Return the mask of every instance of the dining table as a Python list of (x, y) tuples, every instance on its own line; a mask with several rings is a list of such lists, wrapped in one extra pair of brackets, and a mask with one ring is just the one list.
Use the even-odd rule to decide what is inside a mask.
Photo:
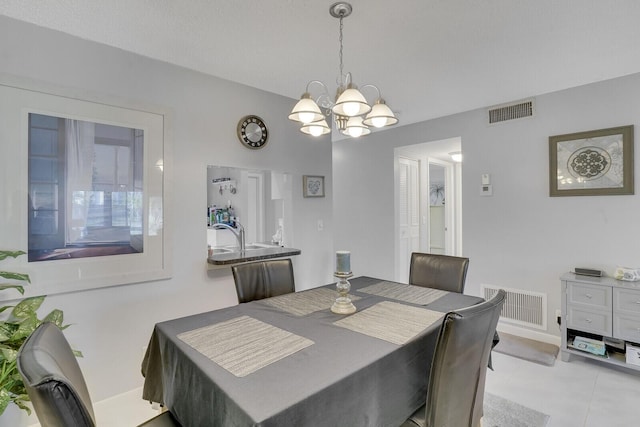
[(431, 363), (440, 326), (446, 313), (482, 302), (483, 298), (362, 276), (352, 279), (349, 295), (357, 311), (348, 315), (333, 313), (330, 309), (338, 295), (335, 284), (260, 300), (162, 322), (155, 324), (142, 365), (144, 380), (143, 399), (165, 405), (183, 426), (374, 426), (389, 427), (401, 425), (417, 408), (424, 405)]

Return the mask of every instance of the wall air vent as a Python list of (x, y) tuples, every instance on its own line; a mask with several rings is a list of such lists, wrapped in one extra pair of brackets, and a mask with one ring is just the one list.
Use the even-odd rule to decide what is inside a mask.
[(494, 124), (516, 119), (531, 117), (534, 115), (534, 100), (527, 100), (521, 102), (508, 104), (489, 108), (488, 113), (489, 124)]
[(500, 316), (500, 320), (508, 323), (545, 330), (547, 329), (547, 294), (517, 289), (512, 289), (485, 284), (481, 284), (481, 290), (486, 301), (491, 298), (501, 289), (505, 289), (506, 295), (505, 301)]

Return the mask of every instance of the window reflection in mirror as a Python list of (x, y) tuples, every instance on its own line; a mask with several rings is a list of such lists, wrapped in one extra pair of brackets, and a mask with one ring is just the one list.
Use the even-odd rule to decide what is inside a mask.
[(90, 257), (143, 252), (143, 152), (144, 130), (39, 114), (29, 113), (29, 159), (28, 176), (29, 208), (28, 231), (29, 262), (61, 259)]
[[(284, 246), (292, 244), (293, 233), (292, 226), (292, 176), (287, 173), (274, 171), (222, 166), (207, 166), (207, 224), (210, 229), (217, 220), (210, 215), (212, 209), (221, 209), (229, 215), (229, 204), (231, 208), (231, 215), (245, 228), (245, 239), (247, 243), (276, 243)], [(232, 236), (227, 239), (222, 238), (222, 245), (235, 243)], [(213, 246), (222, 246), (214, 240), (208, 242)], [(224, 235), (229, 232), (222, 231), (214, 234)]]

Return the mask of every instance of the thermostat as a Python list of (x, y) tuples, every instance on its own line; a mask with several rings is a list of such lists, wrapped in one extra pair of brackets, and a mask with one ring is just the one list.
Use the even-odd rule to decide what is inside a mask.
[(490, 184), (486, 184), (488, 185), (481, 185), (480, 190), (480, 195), (483, 196), (492, 196), (492, 185)]

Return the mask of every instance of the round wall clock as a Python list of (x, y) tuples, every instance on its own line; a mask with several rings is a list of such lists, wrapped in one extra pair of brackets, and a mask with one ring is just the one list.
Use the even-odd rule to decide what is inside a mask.
[(248, 148), (253, 149), (259, 149), (266, 145), (268, 138), (268, 131), (264, 122), (260, 117), (253, 115), (249, 115), (242, 118), (238, 123), (237, 130), (238, 137), (241, 143)]

